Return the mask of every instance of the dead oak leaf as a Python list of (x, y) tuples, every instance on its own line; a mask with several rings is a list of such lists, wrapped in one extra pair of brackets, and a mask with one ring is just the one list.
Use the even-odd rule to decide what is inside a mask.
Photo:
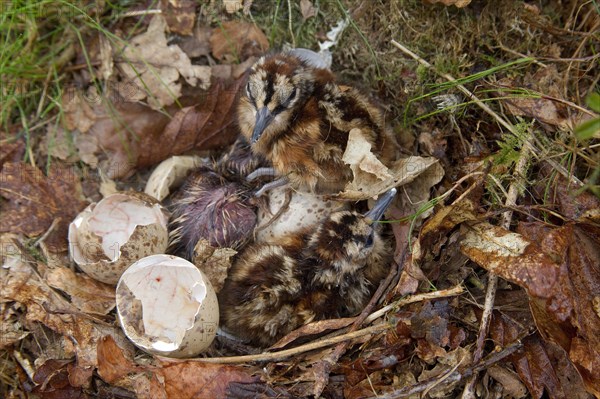
[(192, 0), (161, 0), (161, 10), (167, 24), (171, 32), (185, 36), (192, 34), (193, 29), (196, 18), (195, 10), (196, 2)]
[(193, 65), (187, 55), (176, 45), (169, 45), (165, 33), (167, 24), (163, 16), (155, 15), (152, 19), (146, 32), (135, 37), (119, 51), (124, 61), (117, 64), (129, 86), (125, 96), (127, 101), (139, 101), (146, 98), (152, 108), (157, 109), (173, 104), (181, 95), (182, 84), (178, 81), (181, 75), (190, 86), (206, 89), (210, 86), (211, 68), (207, 66)]
[(79, 178), (73, 169), (54, 165), (47, 176), (37, 168), (28, 164), (21, 163), (6, 163), (0, 173), (0, 195), (9, 200), (2, 205), (0, 232), (11, 232), (24, 234), (29, 237), (36, 237), (52, 229), (45, 241), (49, 250), (53, 252), (62, 252), (68, 248), (66, 238), (69, 224), (81, 209), (86, 205), (81, 198), (81, 190)]
[(220, 61), (226, 61), (226, 63), (240, 62), (252, 56), (259, 56), (265, 53), (269, 48), (269, 43), (267, 37), (255, 24), (237, 21), (228, 21), (222, 23), (219, 27), (215, 28), (211, 36), (210, 41), (213, 56)]
[(521, 235), (484, 222), (462, 224), (465, 233), (460, 244), (460, 251), (482, 267), (495, 274), (526, 289), (530, 296), (545, 298), (550, 297), (554, 291), (558, 274), (558, 266), (550, 256), (534, 243)]
[(46, 276), (47, 284), (64, 292), (70, 296), (72, 304), (85, 313), (104, 315), (108, 314), (116, 305), (114, 291), (114, 287), (97, 281), (85, 275), (76, 273), (70, 269), (62, 267), (50, 270)]

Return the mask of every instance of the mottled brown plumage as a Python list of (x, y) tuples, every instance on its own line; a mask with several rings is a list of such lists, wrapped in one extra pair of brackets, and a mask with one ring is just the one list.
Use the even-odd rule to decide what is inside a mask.
[(382, 278), (386, 276), (391, 258), (391, 247), (381, 236), (374, 221), (379, 220), (395, 194), (395, 189), (382, 196), (373, 209), (364, 215), (351, 211), (335, 212), (319, 224), (295, 234), (285, 236), (272, 243), (250, 245), (240, 256), (232, 268), (219, 296), (221, 319), (225, 329), (260, 346), (270, 345), (286, 334), (303, 325), (315, 320), (350, 316), (359, 313), (367, 303)]
[(385, 165), (396, 159), (397, 141), (385, 125), (383, 113), (363, 95), (353, 88), (338, 85), (332, 73), (328, 70), (313, 67), (295, 56), (284, 53), (261, 58), (252, 68), (245, 91), (238, 108), (238, 119), (242, 134), (251, 142), (253, 151), (269, 160), (278, 174), (287, 178), (295, 189), (323, 194), (340, 191), (353, 176), (349, 166), (344, 164), (342, 157), (347, 144), (349, 131), (359, 127), (372, 146), (372, 150)]

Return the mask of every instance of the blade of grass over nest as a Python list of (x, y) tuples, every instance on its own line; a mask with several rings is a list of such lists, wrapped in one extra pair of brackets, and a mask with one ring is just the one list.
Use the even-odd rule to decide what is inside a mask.
[(364, 42), (370, 53), (373, 59), (376, 70), (377, 78), (379, 79), (383, 79), (380, 69), (379, 62), (374, 50), (370, 44), (368, 39), (357, 25), (354, 20), (340, 0), (336, 0), (339, 8), (343, 13), (345, 19), (349, 21), (350, 24), (355, 30)]
[[(415, 102), (428, 98), (461, 85), (471, 83), (489, 76), (516, 66), (520, 66), (524, 67), (532, 63), (535, 59), (531, 57), (523, 58), (490, 68), (480, 72), (450, 81), (434, 84), (428, 84), (427, 86), (432, 88), (432, 90), (422, 95), (416, 97), (409, 100), (404, 111), (404, 125), (408, 127), (408, 113), (412, 104)], [(418, 117), (415, 121), (437, 114), (439, 112), (434, 112), (425, 116)], [(478, 101), (492, 101), (495, 99), (478, 99), (469, 103), (475, 103)], [(517, 90), (514, 91), (525, 92), (530, 92), (524, 89)], [(496, 98), (500, 100), (504, 98)], [(468, 103), (462, 103), (466, 105)]]

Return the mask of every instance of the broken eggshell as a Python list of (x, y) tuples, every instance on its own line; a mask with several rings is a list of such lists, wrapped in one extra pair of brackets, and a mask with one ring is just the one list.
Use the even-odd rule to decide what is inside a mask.
[[(259, 208), (258, 213), (258, 222), (255, 231), (255, 242), (276, 242), (278, 238), (289, 234), (293, 234), (301, 230), (314, 225), (327, 217), (331, 213), (337, 211), (350, 209), (350, 203), (332, 200), (328, 200), (325, 196), (294, 191), (290, 191), (287, 187), (276, 187), (268, 192), (268, 209)], [(291, 195), (289, 202), (286, 206), (287, 199), (286, 195)], [(276, 219), (272, 219), (281, 211), (281, 213)], [(282, 212), (281, 209), (285, 206), (286, 207)]]
[(154, 199), (146, 194), (130, 192), (132, 193), (118, 193), (110, 195), (95, 204), (90, 205), (76, 217), (69, 227), (69, 245), (71, 257), (84, 272), (95, 279), (108, 284), (116, 284), (123, 271), (135, 261), (149, 255), (165, 252), (168, 244), (168, 233), (167, 228), (168, 216), (162, 206)]
[(119, 320), (127, 337), (141, 349), (156, 355), (181, 358), (196, 356), (210, 346), (216, 334), (219, 320), (219, 312), (216, 294), (208, 278), (196, 266), (184, 259), (171, 255), (158, 254), (146, 257), (136, 262), (125, 271), (118, 282), (116, 290), (116, 301)]

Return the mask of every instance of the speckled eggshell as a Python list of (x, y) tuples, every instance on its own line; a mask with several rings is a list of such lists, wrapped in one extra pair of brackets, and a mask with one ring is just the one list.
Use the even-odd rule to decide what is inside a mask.
[[(168, 245), (167, 215), (157, 201), (144, 194), (136, 193), (118, 193), (107, 197), (97, 204), (92, 204), (79, 214), (70, 225), (68, 237), (71, 257), (82, 271), (98, 281), (113, 285), (117, 283), (123, 271), (135, 261), (149, 255), (165, 252)], [(99, 203), (106, 200), (116, 204), (125, 202), (134, 203), (142, 210), (150, 212), (150, 218), (155, 216), (156, 220), (152, 223), (146, 224), (138, 224), (131, 228), (132, 232), (128, 237), (122, 237), (111, 245), (103, 249), (103, 237), (90, 226), (90, 221), (98, 216), (97, 210), (102, 208)], [(116, 211), (116, 220), (111, 220), (111, 215), (102, 215), (104, 223), (103, 229), (106, 234), (110, 234), (112, 224), (122, 223), (123, 219), (135, 219), (131, 216)]]
[(170, 255), (152, 255), (139, 260), (129, 267), (123, 274), (117, 285), (116, 292), (116, 301), (119, 320), (126, 335), (136, 346), (150, 353), (163, 356), (179, 358), (193, 357), (206, 350), (214, 340), (219, 322), (219, 310), (216, 294), (209, 280), (196, 266), (184, 259)]
[(282, 236), (296, 232), (306, 227), (311, 226), (325, 218), (332, 212), (349, 209), (350, 203), (330, 200), (325, 200), (323, 196), (300, 192), (291, 191), (291, 201), (286, 211), (277, 219), (266, 227), (262, 228), (268, 224), (272, 218), (281, 208), (286, 200), (286, 193), (289, 189), (282, 187), (269, 190), (269, 204), (270, 214), (263, 209), (259, 209), (258, 214), (258, 221), (256, 231), (256, 242), (271, 242)]

